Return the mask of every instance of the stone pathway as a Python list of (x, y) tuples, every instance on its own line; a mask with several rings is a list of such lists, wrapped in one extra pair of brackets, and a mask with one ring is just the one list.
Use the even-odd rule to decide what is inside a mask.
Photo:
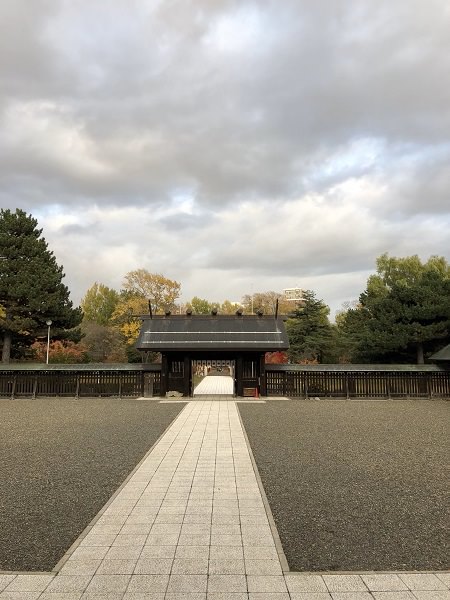
[(450, 573), (299, 574), (287, 572), (282, 552), (272, 533), (271, 516), (267, 514), (235, 401), (190, 401), (165, 434), (107, 506), (78, 545), (70, 550), (57, 574), (0, 574), (0, 600), (107, 600), (435, 600), (449, 600)]
[(196, 387), (194, 391), (194, 396), (205, 395), (233, 395), (234, 391), (234, 379), (230, 376), (211, 376), (211, 375), (203, 378), (201, 382)]

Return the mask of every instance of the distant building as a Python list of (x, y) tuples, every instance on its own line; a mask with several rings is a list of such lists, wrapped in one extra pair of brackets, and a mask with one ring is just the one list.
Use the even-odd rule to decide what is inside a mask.
[(300, 288), (297, 287), (293, 288), (288, 288), (283, 290), (284, 296), (285, 301), (299, 302), (303, 300), (303, 290)]

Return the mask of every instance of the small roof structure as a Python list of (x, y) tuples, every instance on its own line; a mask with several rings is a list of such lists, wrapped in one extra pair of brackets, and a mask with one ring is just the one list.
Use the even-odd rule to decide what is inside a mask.
[(430, 356), (430, 360), (435, 361), (449, 361), (450, 363), (450, 344), (449, 344), (436, 353)]
[(289, 344), (287, 335), (282, 317), (255, 315), (220, 315), (216, 314), (206, 315), (174, 315), (168, 314), (164, 316), (144, 316), (140, 334), (136, 344), (138, 350), (165, 352), (170, 351), (247, 351), (264, 352), (289, 349)]
[(342, 364), (265, 364), (265, 371), (308, 372), (331, 372), (354, 373), (358, 372), (362, 373), (375, 372), (385, 373), (392, 372), (414, 372), (418, 373), (435, 372), (441, 372), (443, 367), (433, 364), (424, 364), (420, 365), (414, 364), (356, 364), (344, 363)]

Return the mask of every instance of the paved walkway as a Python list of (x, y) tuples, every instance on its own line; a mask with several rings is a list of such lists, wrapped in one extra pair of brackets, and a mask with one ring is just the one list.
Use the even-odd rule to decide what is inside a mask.
[(205, 395), (233, 395), (234, 391), (234, 379), (230, 376), (212, 376), (210, 375), (203, 378), (201, 382), (196, 387), (194, 391), (194, 396)]
[(263, 499), (234, 401), (191, 401), (186, 406), (161, 439), (106, 508), (76, 548), (71, 550), (58, 574), (0, 574), (0, 600), (95, 600), (300, 600), (449, 600), (450, 574), (437, 573), (361, 574), (299, 574), (283, 572), (283, 556), (278, 553)]

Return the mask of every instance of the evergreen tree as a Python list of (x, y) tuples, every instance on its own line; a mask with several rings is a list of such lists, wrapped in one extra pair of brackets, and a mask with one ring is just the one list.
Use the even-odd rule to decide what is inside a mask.
[(73, 308), (68, 289), (62, 282), (64, 275), (62, 267), (58, 265), (52, 252), (48, 250), (47, 243), (41, 235), (43, 230), (37, 228), (37, 220), (18, 208), (15, 212), (0, 209), (0, 300), (3, 310), (0, 320), (0, 331), (3, 338), (2, 362), (9, 363), (10, 355), (21, 345), (30, 346), (40, 334), (45, 336), (47, 329), (46, 321), (52, 320), (52, 339), (70, 338), (73, 342), (79, 340), (79, 332), (72, 329), (80, 324), (82, 316), (81, 309)]
[(423, 264), (417, 255), (403, 258), (390, 257), (386, 253), (377, 259), (377, 274), (369, 277), (366, 290), (361, 294), (359, 306), (347, 312), (343, 320), (343, 330), (354, 342), (354, 359), (366, 362), (412, 362), (423, 363), (425, 355), (433, 352), (446, 343), (450, 335), (450, 266), (443, 257), (432, 257)]
[(327, 362), (329, 358), (331, 349), (333, 345), (334, 332), (329, 320), (329, 308), (323, 301), (316, 298), (314, 292), (310, 290), (305, 290), (303, 294), (303, 304), (296, 309), (292, 317), (287, 320), (286, 327), (290, 344), (290, 348), (288, 352), (289, 357), (292, 362)]

